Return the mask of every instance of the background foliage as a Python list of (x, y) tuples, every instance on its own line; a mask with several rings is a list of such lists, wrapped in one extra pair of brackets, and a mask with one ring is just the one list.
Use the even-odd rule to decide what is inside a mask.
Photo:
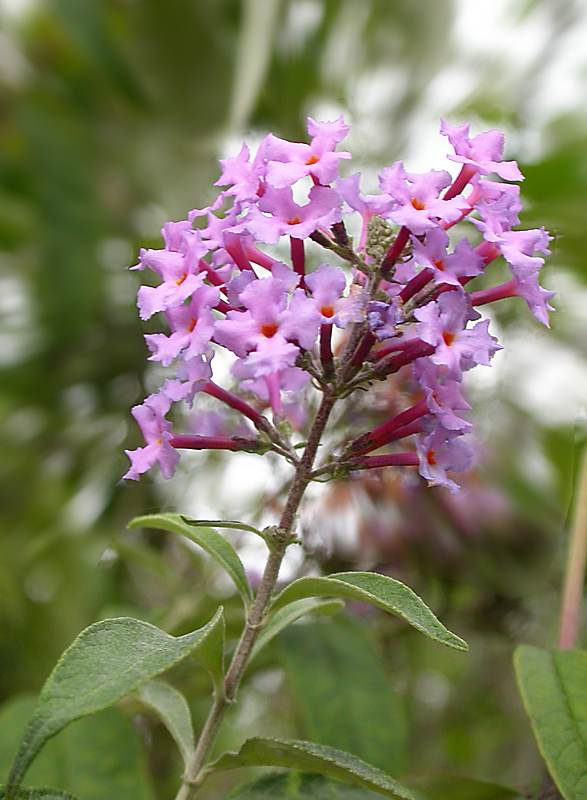
[[(584, 435), (587, 272), (583, 244), (587, 192), (586, 59), (580, 43), (587, 30), (583, 3), (530, 0), (481, 4), (443, 0), (242, 0), (47, 0), (41, 3), (6, 0), (1, 4), (0, 245), (0, 397), (2, 456), (0, 467), (0, 699), (38, 690), (60, 652), (83, 627), (100, 618), (128, 612), (176, 635), (203, 625), (223, 598), (229, 638), (235, 629), (238, 604), (207, 559), (156, 532), (141, 534), (124, 531), (130, 517), (163, 507), (204, 516), (272, 514), (275, 486), (252, 455), (226, 461), (198, 456), (168, 487), (152, 481), (122, 487), (123, 449), (138, 442), (127, 412), (152, 383), (134, 303), (135, 280), (126, 270), (140, 246), (157, 246), (160, 224), (208, 201), (218, 157), (235, 150), (238, 137), (271, 130), (290, 138), (303, 138), (305, 114), (329, 117), (342, 111), (354, 125), (352, 144), (367, 174), (401, 156), (416, 169), (434, 166), (445, 150), (437, 134), (438, 116), (506, 128), (511, 154), (524, 165), (527, 226), (544, 223), (556, 236), (545, 283), (559, 292), (553, 333), (543, 332), (517, 306), (500, 308), (494, 321), (509, 353), (471, 387), (484, 439), (484, 464), (457, 502), (437, 492), (408, 491), (392, 475), (329, 488), (317, 496), (304, 520), (307, 548), (288, 564), (288, 575), (314, 570), (377, 568), (408, 581), (471, 646), (470, 655), (446, 652), (375, 612), (290, 629), (253, 662), (240, 707), (223, 731), (223, 746), (239, 746), (245, 732), (309, 738), (348, 749), (396, 775), (423, 765), (519, 784), (540, 781), (539, 761), (516, 695), (509, 654), (516, 639), (548, 646), (554, 638), (566, 519), (573, 488), (574, 468)], [(143, 742), (127, 756), (136, 766), (136, 788), (120, 790), (120, 796), (169, 798), (180, 769), (164, 729), (142, 707), (130, 705), (124, 712), (103, 712), (104, 725), (117, 742), (131, 719)], [(171, 676), (193, 699), (196, 726), (206, 712), (208, 680), (204, 672), (182, 663)], [(65, 765), (70, 740), (91, 741), (90, 719), (55, 741)], [(254, 579), (259, 550), (242, 540), (243, 555)], [(25, 697), (5, 706), (1, 714), (27, 715)], [(91, 790), (52, 778), (46, 780), (91, 798)], [(381, 688), (379, 705), (363, 693), (368, 685)], [(211, 787), (211, 798), (235, 780)], [(344, 706), (349, 727), (337, 725)], [(359, 686), (355, 672), (370, 676)]]

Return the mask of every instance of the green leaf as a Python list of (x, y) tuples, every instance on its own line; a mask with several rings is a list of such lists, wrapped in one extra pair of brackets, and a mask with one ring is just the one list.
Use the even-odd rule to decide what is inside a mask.
[(109, 619), (94, 624), (83, 631), (64, 653), (43, 687), (35, 710), (26, 730), (9, 776), (8, 784), (16, 786), (20, 784), (27, 769), (45, 742), (74, 720), (101, 710), (113, 704), (143, 684), (167, 670), (201, 647), (222, 621), (222, 609), (219, 609), (213, 619), (203, 628), (181, 637), (174, 637), (147, 623), (129, 618)]
[(333, 748), (304, 741), (261, 738), (252, 738), (245, 742), (238, 753), (226, 753), (211, 765), (211, 771), (227, 770), (244, 767), (277, 767), (318, 773), (363, 788), (370, 789), (379, 794), (398, 800), (415, 800), (419, 796), (399, 784), (384, 772), (370, 765), (353, 755)]
[(215, 694), (219, 696), (224, 692), (224, 658), (225, 636), (225, 622), (223, 616), (218, 625), (216, 625), (207, 638), (205, 645), (197, 650), (195, 655), (200, 665), (207, 670), (212, 679)]
[(411, 779), (407, 781), (408, 785), (420, 791), (425, 796), (426, 800), (522, 800), (519, 791), (494, 784), (458, 776), (442, 775)]
[(317, 613), (326, 615), (335, 614), (344, 607), (344, 602), (339, 600), (321, 600), (314, 598), (306, 598), (291, 603), (273, 613), (259, 635), (251, 654), (251, 660), (276, 636), (288, 626), (302, 617), (310, 613)]
[(194, 736), (190, 709), (183, 695), (177, 690), (166, 682), (159, 680), (154, 680), (141, 687), (138, 693), (140, 700), (157, 714), (174, 739), (181, 753), (185, 765), (187, 766), (194, 751)]
[(260, 537), (265, 541), (267, 540), (264, 532), (247, 523), (245, 523), (235, 520), (207, 520), (193, 519), (180, 514), (182, 520), (188, 525), (195, 527), (216, 527), (228, 529), (235, 529), (253, 533)]
[(16, 793), (7, 794), (7, 787), (0, 786), (0, 800), (5, 800), (5, 798), (10, 798), (10, 800), (77, 800), (76, 798), (57, 789), (46, 788), (24, 789), (17, 790)]
[(128, 525), (129, 530), (143, 527), (160, 529), (184, 536), (200, 546), (228, 573), (242, 597), (246, 605), (252, 598), (252, 592), (242, 563), (233, 546), (216, 531), (211, 528), (194, 526), (186, 523), (180, 514), (157, 514), (141, 516), (133, 519)]
[(386, 576), (368, 572), (335, 573), (327, 577), (307, 577), (294, 581), (281, 592), (273, 602), (272, 609), (277, 610), (296, 600), (307, 597), (324, 596), (345, 598), (369, 603), (400, 617), (422, 633), (446, 645), (462, 651), (469, 650), (466, 642), (448, 630), (417, 595), (407, 586), (396, 580)]
[[(78, 720), (48, 742), (35, 761), (25, 779), (27, 787), (58, 786), (63, 790), (86, 800), (108, 800), (131, 797), (135, 800), (153, 800), (154, 795), (141, 741), (131, 721), (118, 709), (110, 708), (93, 716)], [(0, 710), (0, 775), (4, 776), (9, 770), (23, 733), (36, 705), (36, 696), (25, 695), (16, 697), (4, 704)]]
[(584, 800), (587, 794), (587, 653), (582, 651), (548, 651), (524, 644), (516, 649), (514, 661), (519, 688), (539, 749), (560, 792), (566, 800)]
[(369, 790), (326, 779), (322, 775), (294, 772), (288, 773), (272, 773), (244, 786), (238, 787), (229, 794), (226, 800), (302, 800), (358, 800), (376, 800), (380, 795)]
[(371, 640), (359, 623), (345, 617), (341, 617), (328, 624), (314, 623), (293, 628), (282, 634), (279, 650), (286, 672), (296, 711), (300, 713), (304, 738), (353, 753), (371, 764), (394, 774), (400, 774), (405, 766), (406, 724), (404, 707), (392, 688), (382, 665), (382, 661)]

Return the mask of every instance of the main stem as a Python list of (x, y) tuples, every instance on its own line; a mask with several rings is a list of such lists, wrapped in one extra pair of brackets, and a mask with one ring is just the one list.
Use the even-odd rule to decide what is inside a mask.
[(313, 465), (322, 436), (336, 399), (330, 392), (325, 392), (313, 423), (303, 455), (296, 469), (257, 593), (248, 613), (246, 623), (224, 680), (224, 692), (217, 693), (201, 733), (194, 753), (186, 771), (183, 783), (175, 800), (190, 800), (197, 788), (199, 778), (227, 708), (234, 701), (254, 645), (263, 624), (264, 617), (277, 581), (281, 564), (291, 537), (296, 514), (305, 491), (310, 482)]
[(587, 558), (587, 448), (583, 455), (578, 481), (573, 521), (568, 554), (560, 623), (559, 648), (564, 649), (572, 649), (575, 645), (578, 636)]

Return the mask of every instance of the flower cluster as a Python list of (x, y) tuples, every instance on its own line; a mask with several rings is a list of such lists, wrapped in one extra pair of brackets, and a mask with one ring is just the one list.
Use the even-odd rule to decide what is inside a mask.
[[(339, 147), (350, 129), (341, 118), (324, 123), (308, 118), (309, 144), (286, 141), (269, 133), (253, 155), (245, 144), (236, 156), (221, 161), (218, 196), (209, 207), (191, 210), (186, 219), (164, 225), (162, 250), (142, 250), (136, 268), (156, 277), (157, 283), (139, 288), (138, 307), (143, 321), (159, 313), (167, 330), (145, 336), (151, 360), (174, 369), (174, 375), (132, 412), (145, 437), (146, 446), (127, 453), (132, 464), (125, 477), (134, 480), (158, 462), (165, 478), (173, 474), (180, 448), (274, 451), (296, 464), (298, 456), (280, 420), (289, 415), (301, 424), (301, 398), (310, 387), (341, 399), (404, 368), (409, 369), (421, 399), (375, 429), (354, 438), (349, 435), (318, 473), (389, 466), (416, 466), (429, 483), (458, 488), (448, 473), (467, 470), (473, 457), (465, 436), (472, 426), (463, 414), (470, 408), (463, 394), (463, 374), (477, 365), (488, 365), (499, 346), (476, 308), (514, 295), (523, 298), (539, 321), (547, 326), (551, 295), (537, 280), (551, 239), (544, 229), (519, 230), (521, 172), (514, 161), (503, 161), (504, 136), (496, 130), (470, 136), (468, 125), (453, 127), (443, 122), (440, 129), (453, 151), (447, 157), (461, 166), (454, 180), (448, 170), (409, 173), (401, 161), (384, 168), (379, 175), (379, 194), (362, 194), (359, 173), (340, 178), (341, 163), (352, 157)], [(167, 415), (173, 403), (193, 403), (197, 393), (209, 394), (246, 417), (251, 435), (175, 435)], [(490, 288), (471, 289), (469, 284), (500, 256), (508, 263), (512, 279)], [(220, 348), (231, 354), (235, 391), (229, 391), (213, 381), (213, 356)], [(408, 442), (404, 449), (373, 456), (369, 453), (402, 440)], [(320, 265), (308, 269), (310, 250), (323, 254)], [(356, 231), (357, 247), (347, 231)], [(468, 224), (471, 240), (461, 234)], [(273, 421), (263, 412), (272, 410)]]

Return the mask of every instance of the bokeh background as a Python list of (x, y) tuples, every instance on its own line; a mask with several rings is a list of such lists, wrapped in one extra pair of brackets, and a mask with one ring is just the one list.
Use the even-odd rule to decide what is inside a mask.
[[(457, 500), (384, 475), (329, 487), (316, 495), (303, 521), (307, 548), (291, 557), (283, 576), (341, 567), (382, 569), (409, 582), (473, 647), (469, 656), (443, 652), (387, 619), (358, 610), (344, 619), (293, 628), (254, 667), (221, 744), (234, 745), (253, 731), (305, 736), (350, 749), (397, 773), (440, 768), (524, 786), (540, 780), (539, 762), (516, 694), (510, 658), (516, 640), (553, 644), (574, 476), (585, 436), (587, 384), (587, 265), (584, 246), (587, 206), (587, 6), (579, 0), (187, 0), (1, 0), (0, 63), (0, 521), (0, 701), (38, 689), (61, 651), (84, 626), (101, 617), (129, 612), (178, 634), (204, 622), (220, 599), (227, 603), (231, 634), (238, 630), (238, 606), (207, 560), (158, 534), (131, 534), (124, 529), (131, 516), (164, 507), (193, 514), (270, 519), (276, 503), (273, 471), (248, 454), (227, 460), (196, 455), (172, 481), (121, 485), (126, 460), (121, 450), (139, 444), (128, 410), (153, 384), (134, 304), (137, 277), (127, 271), (141, 245), (158, 247), (160, 226), (211, 199), (218, 158), (235, 153), (243, 135), (254, 141), (267, 131), (302, 140), (306, 115), (328, 119), (342, 112), (353, 125), (349, 143), (357, 165), (374, 182), (377, 169), (401, 157), (414, 169), (443, 168), (447, 142), (438, 134), (439, 117), (506, 130), (509, 153), (524, 170), (525, 227), (544, 224), (555, 237), (543, 282), (558, 293), (551, 331), (541, 328), (516, 301), (495, 309), (492, 323), (506, 349), (470, 383), (482, 445), (482, 463)], [(125, 709), (140, 737), (132, 755), (142, 776), (128, 797), (171, 797), (179, 769), (164, 731), (138, 708)], [(206, 711), (207, 677), (183, 667), (174, 678), (189, 696), (197, 725)], [(263, 554), (245, 539), (239, 543), (253, 579)], [(347, 733), (337, 723), (344, 714), (353, 718)], [(0, 715), (16, 714), (13, 699)]]

